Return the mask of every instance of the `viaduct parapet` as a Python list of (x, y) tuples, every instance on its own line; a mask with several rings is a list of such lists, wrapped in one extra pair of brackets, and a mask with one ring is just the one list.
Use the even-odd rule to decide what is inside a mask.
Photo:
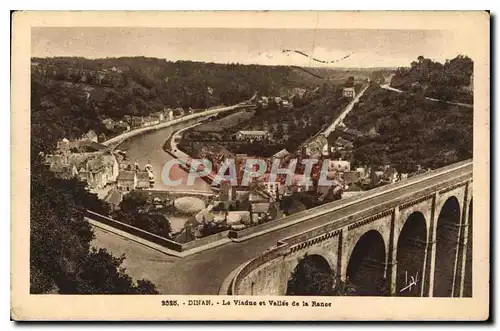
[(330, 221), (301, 233), (279, 240), (275, 246), (237, 268), (225, 281), (228, 285), (222, 294), (243, 295), (287, 295), (288, 282), (297, 265), (308, 259), (317, 267), (331, 272), (336, 281), (349, 281), (354, 287), (357, 295), (421, 296), (450, 297), (472, 296), (472, 161), (470, 160), (436, 170), (417, 178), (376, 189), (350, 204), (312, 215), (310, 219), (321, 218)]

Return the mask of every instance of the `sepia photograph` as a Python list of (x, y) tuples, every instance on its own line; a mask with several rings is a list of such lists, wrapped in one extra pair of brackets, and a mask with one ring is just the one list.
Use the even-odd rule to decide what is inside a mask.
[[(13, 60), (13, 87), (20, 86), (13, 107), (13, 165), (29, 162), (12, 173), (13, 184), (20, 183), (13, 197), (12, 276), (23, 293), (17, 301), (20, 319), (44, 318), (40, 304), (21, 309), (28, 300), (73, 304), (67, 299), (82, 300), (89, 306), (107, 298), (131, 303), (138, 297), (164, 312), (153, 319), (176, 319), (180, 310), (206, 309), (210, 320), (232, 315), (223, 309), (240, 309), (234, 319), (253, 319), (249, 316), (273, 307), (263, 320), (282, 314), (293, 320), (303, 308), (311, 319), (356, 318), (351, 312), (361, 305), (383, 305), (383, 297), (394, 297), (389, 304), (414, 303), (449, 315), (454, 304), (470, 311), (470, 320), (488, 316), (489, 252), (489, 14), (478, 12), (159, 12), (148, 21), (148, 13), (114, 13), (102, 24), (97, 13), (60, 13), (75, 17), (74, 24), (55, 12), (22, 12), (13, 21), (13, 45), (22, 45), (23, 55)], [(78, 318), (95, 317), (93, 311), (73, 310)], [(405, 318), (385, 311), (378, 319)], [(426, 319), (436, 315), (423, 313), (413, 318)], [(226, 17), (228, 24), (213, 24)], [(48, 319), (60, 319), (53, 312)]]

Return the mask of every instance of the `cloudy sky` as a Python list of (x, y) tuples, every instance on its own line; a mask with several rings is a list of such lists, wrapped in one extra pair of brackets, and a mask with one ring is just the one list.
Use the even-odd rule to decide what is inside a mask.
[(223, 28), (90, 28), (32, 28), (32, 57), (77, 56), (92, 58), (129, 56), (142, 56), (162, 58), (173, 61), (185, 60), (227, 63), (251, 63), (273, 65), (325, 66), (299, 54), (283, 52), (284, 49), (293, 49), (312, 54), (316, 58), (328, 61), (334, 61), (350, 54), (348, 58), (326, 66), (338, 67), (354, 67), (407, 66), (420, 55), (440, 61), (452, 58), (459, 54), (467, 54), (467, 50), (462, 48), (464, 44), (463, 38), (455, 32), (443, 30), (405, 30), (303, 29), (245, 29)]

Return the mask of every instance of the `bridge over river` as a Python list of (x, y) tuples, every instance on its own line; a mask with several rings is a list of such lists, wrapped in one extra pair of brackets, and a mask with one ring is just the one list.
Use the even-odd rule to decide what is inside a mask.
[[(110, 233), (96, 230), (96, 243), (118, 254), (126, 253), (127, 272), (135, 278), (147, 278), (154, 282), (163, 294), (286, 294), (287, 282), (293, 270), (306, 256), (344, 280), (348, 277), (356, 286), (358, 295), (464, 296), (470, 296), (472, 273), (471, 262), (472, 242), (469, 238), (472, 230), (472, 159), (432, 171), (426, 174), (369, 191), (354, 197), (343, 199), (301, 212), (282, 219), (246, 229), (246, 233), (223, 244), (182, 258), (172, 257), (125, 240)], [(409, 290), (400, 291), (407, 286), (411, 278), (412, 285)]]

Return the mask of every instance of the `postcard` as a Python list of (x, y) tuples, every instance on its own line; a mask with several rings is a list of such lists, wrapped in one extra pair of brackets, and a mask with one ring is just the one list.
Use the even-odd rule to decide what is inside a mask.
[(488, 11), (198, 11), (118, 12), (96, 11), (18, 11), (12, 15), (12, 115), (11, 318), (18, 321), (124, 320), (131, 321), (231, 320), (344, 321), (381, 320), (485, 320), (489, 318), (489, 219), (490, 17)]

